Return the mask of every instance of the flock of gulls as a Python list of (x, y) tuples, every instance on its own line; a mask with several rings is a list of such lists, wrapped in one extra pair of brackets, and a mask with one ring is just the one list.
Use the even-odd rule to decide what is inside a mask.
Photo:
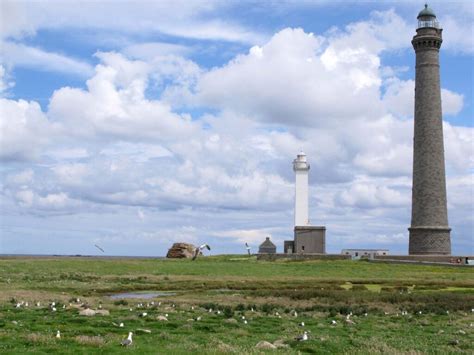
[[(143, 318), (151, 316), (148, 312), (157, 310), (162, 306), (162, 302), (151, 301), (147, 303), (137, 303), (135, 307), (129, 308), (129, 312), (135, 312), (138, 317)], [(98, 312), (103, 309), (100, 303), (97, 308), (100, 310), (95, 311), (91, 310), (87, 304), (76, 298), (67, 308), (65, 304), (61, 305), (60, 309), (78, 309), (80, 315), (86, 315), (103, 314)], [(202, 321), (205, 312), (214, 315), (223, 315), (224, 312), (210, 308), (201, 309), (204, 313), (187, 321)], [(415, 312), (412, 316), (407, 310), (402, 310), (401, 313), (392, 314), (385, 312), (385, 316), (401, 316), (410, 317), (423, 315), (421, 311)], [(292, 339), (300, 342), (309, 341), (310, 330), (303, 330), (301, 334)], [(121, 346), (127, 347), (133, 345), (133, 332), (129, 331), (127, 337), (120, 342)], [(163, 311), (178, 312), (178, 308), (176, 304), (168, 302), (163, 305)], [(52, 312), (57, 312), (57, 308), (60, 304), (54, 301), (48, 303), (46, 307)], [(353, 315), (351, 311), (343, 320), (347, 326), (357, 324), (351, 319)], [(169, 313), (155, 316), (154, 320), (167, 322), (169, 319)], [(15, 304), (16, 309), (31, 307), (28, 301), (22, 301)], [(242, 325), (248, 325), (252, 318), (248, 318), (243, 314), (238, 316)], [(287, 316), (295, 319), (299, 317), (297, 310), (291, 310)], [(265, 316), (282, 319), (282, 315), (277, 311)], [(330, 319), (329, 326), (336, 326), (339, 322), (335, 319)], [(126, 328), (123, 322), (118, 323), (112, 322), (113, 325), (120, 328)], [(297, 323), (299, 327), (304, 329), (306, 327), (304, 320)], [(151, 333), (151, 330), (145, 329), (136, 329), (142, 333)], [(55, 337), (57, 339), (61, 339), (61, 331), (57, 330)], [(265, 341), (263, 341), (256, 345), (263, 343), (264, 346), (275, 346)], [(236, 323), (240, 322), (233, 317), (227, 319), (227, 323), (231, 320)], [(36, 308), (42, 308), (41, 302), (35, 302)], [(191, 306), (190, 311), (197, 311), (198, 306)], [(453, 345), (459, 344), (459, 340), (453, 340)], [(360, 317), (367, 317), (369, 313), (363, 313)], [(458, 334), (465, 334), (467, 333), (459, 329)], [(250, 312), (255, 313), (255, 309), (251, 307)], [(470, 327), (474, 327), (474, 323), (470, 323)], [(445, 311), (448, 316), (450, 311)], [(474, 308), (470, 311), (474, 314)], [(222, 321), (226, 321), (224, 317)], [(86, 313), (90, 311), (93, 313)]]

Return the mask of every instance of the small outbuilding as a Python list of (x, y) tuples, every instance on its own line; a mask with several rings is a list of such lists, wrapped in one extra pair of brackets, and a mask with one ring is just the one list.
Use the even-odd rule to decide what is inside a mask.
[(274, 244), (270, 241), (270, 237), (266, 237), (266, 239), (259, 247), (259, 253), (262, 254), (275, 254), (276, 252), (276, 245)]
[(356, 259), (365, 258), (373, 259), (376, 256), (382, 256), (389, 255), (389, 250), (387, 249), (343, 249), (340, 254), (347, 255), (351, 255), (352, 259)]

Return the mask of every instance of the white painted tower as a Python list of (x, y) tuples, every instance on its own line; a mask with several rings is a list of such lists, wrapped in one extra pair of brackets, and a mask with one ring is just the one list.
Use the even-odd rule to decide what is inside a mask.
[(293, 162), (293, 169), (295, 172), (295, 226), (309, 226), (308, 207), (309, 204), (308, 199), (308, 174), (310, 166), (307, 162), (306, 154), (301, 151)]

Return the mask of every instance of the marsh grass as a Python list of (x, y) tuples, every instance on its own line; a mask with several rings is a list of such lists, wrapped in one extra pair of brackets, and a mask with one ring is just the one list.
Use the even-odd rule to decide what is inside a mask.
[[(288, 262), (257, 262), (254, 258), (230, 257), (202, 258), (193, 263), (188, 260), (106, 259), (75, 258), (27, 259), (0, 259), (0, 352), (13, 354), (34, 353), (133, 353), (214, 354), (241, 353), (255, 354), (265, 352), (254, 347), (260, 340), (279, 341), (289, 347), (277, 349), (277, 353), (389, 353), (472, 353), (474, 341), (474, 316), (470, 309), (474, 307), (474, 278), (471, 269), (427, 266), (378, 264), (346, 261)], [(176, 291), (177, 295), (153, 299), (155, 305), (145, 305), (152, 300), (113, 300), (108, 297), (112, 292), (135, 291)], [(76, 297), (95, 309), (100, 303), (111, 315), (87, 317), (78, 316)], [(129, 331), (135, 332), (133, 349), (123, 349), (119, 344)], [(303, 321), (310, 334), (309, 341), (301, 343), (293, 339), (304, 330), (298, 324)], [(67, 306), (52, 312), (47, 304), (53, 301)], [(27, 300), (31, 306), (17, 309), (14, 305)], [(158, 322), (156, 317), (169, 313), (168, 322)], [(355, 324), (346, 323), (346, 316), (350, 313)], [(61, 331), (61, 339), (54, 339), (56, 329)], [(408, 316), (400, 316), (401, 310), (410, 312)], [(141, 312), (148, 312), (148, 317), (140, 317)], [(453, 340), (459, 340), (459, 345), (450, 345)], [(41, 307), (34, 306), (35, 301), (41, 301)], [(117, 326), (121, 321), (126, 325), (122, 328)], [(298, 317), (293, 317), (293, 311), (298, 311)], [(243, 323), (243, 315), (249, 324)]]

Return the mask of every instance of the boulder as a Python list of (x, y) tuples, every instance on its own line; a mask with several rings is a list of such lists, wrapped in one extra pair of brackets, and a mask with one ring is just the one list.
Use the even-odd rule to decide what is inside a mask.
[(79, 315), (88, 316), (94, 316), (96, 313), (97, 312), (89, 308), (88, 308), (86, 309), (85, 309), (79, 312)]
[(276, 346), (269, 342), (265, 341), (259, 341), (255, 347), (259, 349), (277, 349), (277, 346)]
[(285, 341), (281, 339), (274, 341), (273, 344), (275, 346), (278, 348), (287, 348), (289, 347), (286, 343), (285, 345)]
[(192, 258), (193, 256), (194, 251), (196, 248), (194, 245), (186, 243), (174, 243), (172, 247), (168, 250), (168, 252), (166, 256), (168, 258)]
[(110, 314), (109, 310), (99, 309), (101, 310), (95, 310), (95, 314), (103, 315), (106, 316), (110, 315)]

